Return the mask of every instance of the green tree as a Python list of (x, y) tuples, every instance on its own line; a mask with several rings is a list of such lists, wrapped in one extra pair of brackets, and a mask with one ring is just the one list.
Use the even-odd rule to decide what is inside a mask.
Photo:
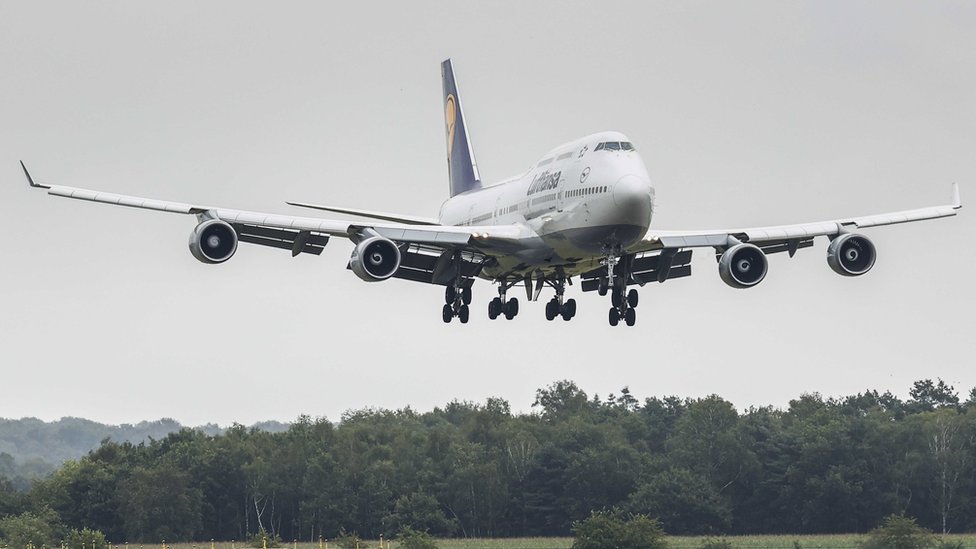
[(908, 403), (922, 411), (930, 411), (936, 408), (947, 407), (955, 407), (959, 405), (959, 397), (953, 386), (946, 384), (942, 379), (938, 379), (937, 383), (933, 383), (931, 379), (915, 381), (909, 393), (912, 399)]
[(914, 518), (896, 515), (890, 515), (884, 519), (880, 525), (868, 533), (867, 540), (861, 544), (862, 549), (922, 549), (936, 546), (936, 540), (931, 531), (918, 525)]
[(127, 539), (153, 542), (165, 539), (169, 541), (189, 541), (200, 530), (201, 522), (202, 492), (193, 484), (189, 474), (167, 462), (163, 462), (154, 467), (136, 467), (120, 487), (119, 496), (122, 502), (120, 512)]
[(60, 541), (61, 527), (54, 512), (47, 509), (38, 513), (26, 512), (21, 514), (0, 519), (0, 538), (12, 549), (26, 548), (30, 544), (39, 547), (43, 545), (52, 547)]
[(630, 496), (628, 506), (631, 511), (657, 517), (668, 532), (679, 535), (726, 532), (731, 526), (732, 516), (729, 500), (720, 496), (713, 487), (701, 477), (684, 468), (671, 468), (659, 474), (654, 474)]
[(70, 529), (65, 535), (64, 541), (67, 549), (85, 549), (88, 547), (107, 547), (107, 541), (105, 535), (101, 532), (96, 530), (92, 530), (88, 528)]
[(659, 522), (644, 515), (626, 515), (618, 510), (593, 511), (588, 518), (573, 523), (572, 530), (574, 538), (572, 549), (665, 549), (669, 547)]
[(397, 536), (398, 544), (401, 549), (437, 549), (437, 545), (435, 540), (429, 533), (412, 529), (406, 526)]

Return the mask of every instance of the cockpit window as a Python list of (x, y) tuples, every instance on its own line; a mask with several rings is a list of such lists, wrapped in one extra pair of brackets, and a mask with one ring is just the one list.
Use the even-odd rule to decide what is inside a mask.
[(598, 144), (594, 150), (596, 151), (603, 150), (609, 150), (616, 151), (620, 150), (625, 151), (631, 151), (635, 150), (631, 142), (604, 142)]

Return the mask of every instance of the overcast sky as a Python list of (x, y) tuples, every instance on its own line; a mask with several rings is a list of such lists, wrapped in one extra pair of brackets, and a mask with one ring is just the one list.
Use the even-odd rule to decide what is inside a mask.
[[(112, 424), (170, 416), (188, 424), (292, 420), (301, 413), (338, 419), (344, 410), (368, 407), (429, 409), (453, 400), (504, 397), (517, 410), (529, 410), (536, 389), (563, 378), (602, 396), (628, 385), (635, 395), (723, 396), (739, 406), (784, 405), (805, 391), (844, 396), (870, 388), (906, 396), (912, 380), (941, 377), (965, 394), (976, 384), (976, 246), (976, 3), (970, 2), (425, 2), (46, 2), (2, 0), (0, 4), (0, 299), (0, 418), (82, 416)], [(441, 323), (442, 288), (399, 281), (366, 284), (345, 269), (352, 245), (334, 238), (320, 258), (243, 245), (230, 262), (203, 266), (186, 249), (194, 218), (53, 198), (26, 186), (17, 160), (23, 157), (38, 181), (235, 208), (308, 215), (283, 203), (290, 199), (434, 217), (447, 192), (439, 62), (452, 56), (479, 165), (486, 183), (521, 172), (552, 147), (592, 132), (613, 129), (626, 133), (646, 160), (660, 204), (652, 226), (673, 230), (811, 221), (948, 203), (951, 181), (959, 182), (966, 207), (956, 218), (867, 230), (880, 252), (874, 270), (859, 279), (836, 276), (825, 263), (826, 240), (792, 258), (774, 255), (766, 281), (752, 290), (735, 290), (722, 283), (710, 253), (695, 251), (694, 277), (643, 287), (636, 328), (607, 326), (608, 299), (570, 289), (580, 310), (573, 322), (545, 322), (543, 302), (526, 304), (516, 321), (488, 321), (485, 311), (495, 287), (478, 280), (470, 324)]]

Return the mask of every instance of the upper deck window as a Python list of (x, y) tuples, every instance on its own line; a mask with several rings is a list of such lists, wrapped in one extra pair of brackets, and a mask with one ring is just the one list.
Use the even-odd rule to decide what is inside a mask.
[(599, 144), (598, 144), (594, 150), (597, 151), (601, 150), (624, 151), (631, 151), (635, 150), (631, 142), (604, 142)]

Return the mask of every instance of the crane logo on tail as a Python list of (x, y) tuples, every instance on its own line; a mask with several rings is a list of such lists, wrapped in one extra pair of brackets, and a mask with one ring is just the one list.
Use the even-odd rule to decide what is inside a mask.
[(448, 158), (450, 159), (452, 152), (455, 133), (457, 116), (456, 107), (456, 101), (453, 94), (448, 94), (445, 103), (445, 116), (447, 136), (447, 144)]

